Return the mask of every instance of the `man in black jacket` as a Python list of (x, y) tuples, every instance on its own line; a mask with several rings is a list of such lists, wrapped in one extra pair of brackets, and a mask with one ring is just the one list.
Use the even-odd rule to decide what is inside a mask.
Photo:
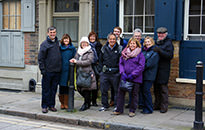
[(123, 46), (118, 45), (116, 41), (116, 35), (112, 33), (111, 32), (108, 36), (108, 42), (102, 47), (99, 59), (99, 66), (98, 66), (102, 71), (100, 74), (100, 82), (101, 96), (101, 100), (103, 107), (100, 108), (99, 111), (106, 111), (109, 107), (110, 106), (108, 103), (108, 89), (112, 87), (114, 91), (114, 105), (116, 105), (116, 101), (118, 88), (120, 76), (119, 71), (119, 60), (121, 55), (122, 47)]
[(58, 110), (55, 107), (55, 98), (57, 90), (57, 86), (59, 82), (60, 78), (61, 64), (61, 55), (59, 47), (59, 43), (58, 40), (56, 36), (56, 28), (54, 27), (49, 27), (47, 31), (47, 35), (48, 35), (46, 40), (42, 42), (39, 53), (38, 58), (39, 66), (42, 76), (42, 103), (41, 105), (43, 114), (48, 112), (48, 110), (55, 112)]
[(157, 35), (158, 37), (156, 45), (158, 46), (153, 49), (156, 52), (158, 52), (160, 59), (159, 58), (158, 69), (156, 79), (154, 85), (154, 93), (155, 97), (154, 110), (160, 110), (161, 113), (166, 113), (168, 109), (168, 84), (170, 72), (171, 59), (173, 58), (173, 54), (174, 48), (172, 44), (172, 40), (167, 37), (168, 33), (167, 34), (167, 30), (165, 27), (161, 27), (157, 29)]

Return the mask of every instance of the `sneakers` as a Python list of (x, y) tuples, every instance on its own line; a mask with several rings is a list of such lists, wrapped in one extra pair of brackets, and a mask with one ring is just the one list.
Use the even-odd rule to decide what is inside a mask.
[(123, 113), (115, 111), (111, 114), (114, 115), (119, 115)]
[(57, 112), (57, 109), (53, 107), (50, 107), (49, 110), (53, 112)]
[(109, 108), (102, 107), (98, 110), (101, 111), (107, 111), (108, 109)]
[(113, 110), (114, 113), (117, 109), (117, 108), (116, 106)]
[(42, 108), (42, 113), (48, 113), (48, 109), (46, 108)]
[(129, 112), (129, 117), (134, 117), (135, 115), (135, 113), (131, 112)]

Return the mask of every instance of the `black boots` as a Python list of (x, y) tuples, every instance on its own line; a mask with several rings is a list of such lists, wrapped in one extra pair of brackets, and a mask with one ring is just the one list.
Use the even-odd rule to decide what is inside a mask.
[(80, 111), (84, 111), (90, 108), (90, 105), (88, 103), (84, 103), (79, 110)]

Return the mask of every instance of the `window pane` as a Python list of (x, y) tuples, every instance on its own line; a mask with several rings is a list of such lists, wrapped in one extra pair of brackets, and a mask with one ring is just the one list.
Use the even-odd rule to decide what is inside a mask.
[(17, 13), (15, 14), (20, 15), (21, 15), (21, 2), (19, 2), (21, 1), (17, 2)]
[(55, 12), (79, 12), (79, 0), (55, 0)]
[(3, 29), (9, 29), (8, 24), (8, 16), (3, 16)]
[(21, 17), (19, 17), (21, 16), (17, 17), (17, 28), (16, 29), (20, 30), (21, 28)]
[(134, 20), (134, 28), (141, 28), (142, 30), (143, 26), (143, 17), (141, 16), (139, 17), (135, 17)]
[(133, 0), (124, 0), (124, 15), (129, 15), (133, 14)]
[(189, 34), (200, 34), (200, 17), (189, 17)]
[(15, 26), (15, 17), (13, 15), (11, 18), (10, 16), (10, 20), (9, 24), (10, 22), (9, 26), (10, 28), (8, 29), (16, 29)]
[(132, 27), (133, 23), (132, 22), (132, 17), (125, 17), (124, 20), (124, 32), (132, 32)]
[(148, 16), (146, 17), (145, 18), (145, 32), (154, 32), (154, 16)]
[(200, 14), (201, 4), (201, 0), (190, 0), (190, 4), (189, 13), (191, 15), (197, 15), (195, 14), (199, 15)]
[(154, 14), (155, 12), (154, 13), (155, 8), (155, 4), (154, 0), (146, 0), (145, 3), (145, 14)]
[(203, 16), (202, 19), (202, 34), (205, 34), (205, 16)]
[(9, 14), (8, 7), (8, 2), (3, 2), (3, 15), (8, 15)]
[(10, 2), (9, 5), (9, 10), (10, 12), (9, 11), (10, 15), (15, 15), (15, 2)]
[(135, 0), (135, 15), (142, 15), (143, 14), (144, 0)]

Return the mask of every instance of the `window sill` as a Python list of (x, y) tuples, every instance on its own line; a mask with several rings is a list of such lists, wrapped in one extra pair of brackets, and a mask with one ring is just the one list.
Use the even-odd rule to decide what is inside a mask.
[[(196, 79), (192, 79), (184, 78), (176, 78), (176, 82), (179, 83), (185, 83), (192, 84), (196, 84)], [(205, 84), (205, 80), (203, 80), (203, 84)]]

